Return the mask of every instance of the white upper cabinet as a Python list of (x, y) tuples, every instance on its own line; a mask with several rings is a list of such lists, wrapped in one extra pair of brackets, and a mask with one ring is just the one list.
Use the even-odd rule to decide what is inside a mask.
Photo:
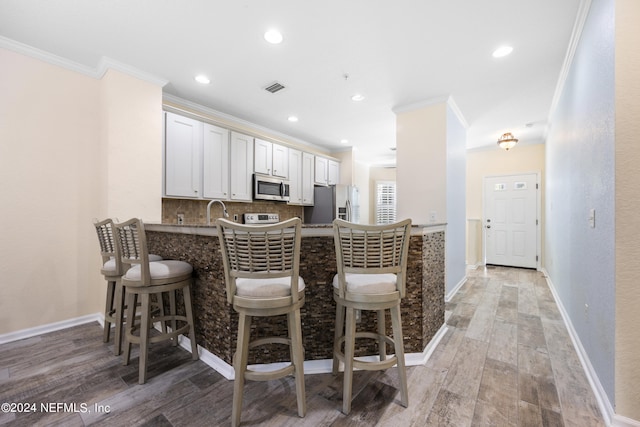
[(314, 183), (321, 185), (328, 185), (328, 159), (323, 157), (315, 156), (315, 168)]
[(327, 173), (328, 184), (330, 185), (334, 185), (338, 184), (340, 179), (339, 174), (340, 169), (339, 164), (338, 162), (332, 160), (328, 160)]
[(290, 195), (289, 204), (296, 205), (302, 205), (303, 198), (302, 197), (302, 151), (294, 149), (289, 149), (289, 191)]
[(307, 153), (302, 153), (302, 177), (301, 181), (302, 191), (302, 205), (314, 205), (314, 161), (315, 163), (314, 155)]
[(275, 176), (287, 179), (289, 178), (289, 148), (278, 144), (273, 144), (273, 156), (272, 154), (273, 162), (273, 176)]
[(285, 179), (289, 178), (289, 160), (288, 147), (255, 138), (254, 156), (254, 172), (256, 173), (284, 178)]
[(165, 190), (166, 196), (183, 197), (201, 197), (201, 178), (202, 122), (167, 112), (165, 116)]
[(185, 197), (228, 200), (249, 202), (253, 201), (252, 192), (252, 179), (254, 160), (253, 137), (168, 112), (165, 115), (165, 195), (169, 197)]
[(294, 149), (289, 149), (289, 157), (290, 161), (289, 166), (290, 199), (289, 204), (296, 205), (313, 205), (314, 201), (314, 155)]
[(272, 175), (272, 153), (273, 151), (271, 142), (266, 141), (256, 138), (254, 148), (254, 172), (259, 174)]
[(208, 124), (204, 124), (203, 153), (203, 198), (220, 199), (229, 199), (229, 167), (230, 163), (229, 150), (229, 130)]
[(254, 162), (254, 141), (253, 137), (232, 131), (231, 136), (230, 161), (230, 200), (251, 202), (253, 185), (252, 178), (252, 174)]
[(318, 156), (315, 156), (315, 169), (314, 180), (315, 184), (322, 185), (335, 185), (339, 183), (339, 172), (340, 166), (339, 162), (322, 157)]

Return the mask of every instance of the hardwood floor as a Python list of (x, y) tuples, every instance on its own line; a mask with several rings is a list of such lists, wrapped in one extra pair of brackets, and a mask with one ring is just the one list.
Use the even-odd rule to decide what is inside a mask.
[[(397, 370), (393, 368), (385, 372), (355, 372), (352, 411), (348, 417), (340, 413), (342, 377), (323, 374), (306, 376), (307, 414), (304, 419), (297, 417), (293, 377), (267, 382), (247, 382), (241, 425), (254, 426), (519, 426), (604, 426), (594, 397), (552, 296), (541, 273), (529, 270), (494, 267), (470, 272), (468, 281), (447, 306), (449, 330), (426, 364), (408, 368), (409, 409), (399, 405)], [(112, 356), (112, 344), (102, 344), (102, 330), (96, 322), (15, 342), (0, 345), (0, 402), (35, 405), (36, 412), (0, 412), (0, 426), (80, 426), (93, 425), (116, 426), (205, 426), (230, 425), (232, 384), (201, 361), (192, 362), (189, 352), (163, 344), (151, 345), (148, 383), (137, 385), (137, 353), (133, 353), (131, 366), (121, 366), (121, 358)], [(46, 404), (49, 412), (44, 412), (40, 404)]]

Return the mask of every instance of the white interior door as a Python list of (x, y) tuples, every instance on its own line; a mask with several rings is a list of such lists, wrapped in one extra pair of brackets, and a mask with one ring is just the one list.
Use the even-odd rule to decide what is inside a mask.
[(538, 244), (538, 218), (538, 192), (537, 173), (528, 174), (488, 177), (484, 177), (484, 211), (483, 224), (485, 233), (485, 264), (532, 268), (537, 268)]

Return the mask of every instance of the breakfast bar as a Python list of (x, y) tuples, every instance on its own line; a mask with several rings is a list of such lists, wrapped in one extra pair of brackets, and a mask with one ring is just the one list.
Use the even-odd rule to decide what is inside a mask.
[[(197, 344), (230, 365), (235, 348), (238, 317), (226, 299), (223, 264), (215, 226), (194, 225), (146, 224), (146, 232), (150, 251), (167, 259), (177, 259), (190, 263), (194, 269), (194, 283), (192, 288)], [(430, 225), (413, 225), (411, 235), (407, 273), (407, 295), (401, 304), (405, 353), (421, 353), (444, 323), (444, 276), (445, 224)], [(302, 235), (300, 273), (306, 284), (306, 300), (301, 312), (305, 357), (306, 361), (332, 359), (336, 305), (333, 300), (332, 280), (336, 272), (336, 264), (332, 225), (303, 225)], [(289, 350), (287, 346), (275, 344), (250, 350), (249, 364), (271, 363), (289, 360)], [(286, 334), (286, 318), (279, 317), (255, 319), (251, 333), (260, 336), (275, 334)], [(375, 343), (365, 339), (356, 350), (357, 355), (375, 354)], [(362, 312), (363, 322), (369, 325), (376, 324), (375, 313)]]

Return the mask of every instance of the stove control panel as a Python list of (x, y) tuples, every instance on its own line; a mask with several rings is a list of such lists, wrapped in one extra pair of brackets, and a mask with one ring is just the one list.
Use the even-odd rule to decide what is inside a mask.
[(270, 224), (279, 222), (279, 214), (275, 213), (245, 213), (243, 216), (244, 224)]

